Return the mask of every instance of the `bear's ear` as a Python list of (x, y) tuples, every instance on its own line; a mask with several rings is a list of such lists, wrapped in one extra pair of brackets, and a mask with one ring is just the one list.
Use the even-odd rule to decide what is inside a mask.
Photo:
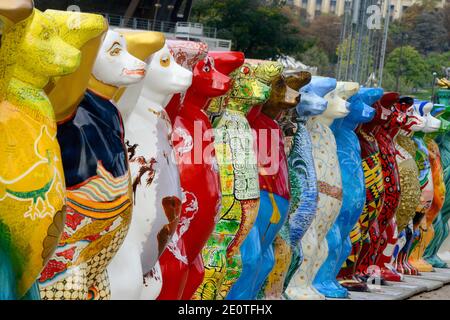
[(387, 108), (392, 106), (395, 103), (399, 101), (399, 94), (395, 92), (388, 92), (384, 94), (380, 100), (380, 102), (382, 106)]
[[(43, 13), (54, 25), (57, 29), (63, 41), (82, 51), (82, 59), (79, 67), (76, 72), (60, 78), (53, 78), (44, 89), (52, 103), (57, 121), (62, 121), (73, 114), (83, 97), (88, 84), (92, 69), (104, 36), (108, 29), (108, 24), (103, 16), (94, 14), (65, 11), (47, 10)], [(71, 90), (67, 90), (70, 86)]]
[(311, 73), (304, 71), (300, 71), (300, 72), (292, 74), (286, 77), (286, 82), (289, 87), (297, 91), (301, 88), (308, 84), (311, 80)]
[(216, 51), (211, 51), (207, 54), (214, 59), (215, 63), (215, 67), (217, 71), (224, 74), (229, 75), (243, 65), (245, 61), (245, 56), (243, 52), (229, 51), (222, 52)]
[(163, 33), (151, 31), (143, 32), (134, 32), (131, 31), (127, 32), (120, 32), (125, 37), (127, 45), (127, 51), (132, 55), (140, 60), (145, 61), (150, 58), (150, 56), (158, 51), (164, 47), (166, 39)]
[(345, 100), (347, 100), (358, 92), (359, 88), (359, 84), (355, 82), (344, 81), (340, 81), (338, 82), (337, 83), (336, 92), (339, 97)]
[(32, 13), (34, 8), (33, 0), (1, 0), (0, 5), (0, 19), (3, 24), (3, 30), (15, 24), (24, 20), (29, 17)]
[(301, 80), (298, 76), (299, 75), (290, 75), (285, 78), (285, 79), (287, 86), (291, 88), (291, 89), (298, 90), (301, 88), (302, 81)]
[(400, 97), (399, 101), (401, 104), (405, 104), (409, 106), (412, 106), (414, 103), (414, 98), (406, 96), (401, 96), (403, 97)]

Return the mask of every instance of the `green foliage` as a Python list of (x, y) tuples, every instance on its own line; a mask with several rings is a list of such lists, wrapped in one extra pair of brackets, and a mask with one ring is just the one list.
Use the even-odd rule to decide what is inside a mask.
[[(354, 56), (347, 57), (350, 49), (350, 38), (346, 38), (340, 45), (339, 44), (336, 50), (336, 54), (342, 56), (342, 66), (347, 66), (349, 62), (351, 66), (357, 63)], [(362, 57), (366, 57), (368, 60), (366, 64), (360, 68), (366, 67), (370, 69), (373, 65), (374, 61), (373, 57), (369, 53), (369, 37), (367, 36), (362, 39), (362, 46), (361, 51)], [(357, 39), (352, 39), (351, 44), (353, 48), (357, 45)], [(361, 79), (361, 81), (366, 81), (366, 79)]]
[(299, 55), (298, 59), (307, 65), (314, 66), (318, 67), (318, 74), (325, 76), (329, 76), (333, 75), (334, 71), (332, 66), (330, 66), (330, 62), (328, 56), (324, 50), (315, 45), (311, 47), (304, 52)]
[(414, 28), (409, 33), (409, 44), (416, 48), (417, 50), (423, 54), (427, 54), (431, 52), (444, 52), (448, 50), (448, 44), (447, 29), (444, 27), (442, 14), (436, 11), (424, 12), (417, 16)]
[[(430, 89), (433, 77), (431, 73), (436, 72), (440, 77), (444, 76), (444, 68), (450, 67), (450, 53), (448, 52), (450, 45), (450, 3), (441, 9), (435, 9), (436, 0), (423, 0), (408, 8), (404, 13), (401, 19), (393, 22), (390, 26), (388, 44), (388, 55), (384, 73), (383, 86), (391, 90), (395, 90), (398, 72), (400, 69), (399, 87), (401, 92), (406, 93), (414, 93), (418, 94), (424, 89)], [(404, 52), (402, 63), (400, 63), (400, 47), (407, 48)]]
[(450, 52), (440, 53), (433, 53), (429, 54), (426, 58), (426, 62), (428, 67), (429, 72), (435, 72), (437, 73), (437, 77), (445, 77), (445, 68), (446, 68), (450, 67)]
[(299, 30), (290, 24), (290, 20), (282, 11), (282, 6), (283, 2), (279, 1), (241, 0), (224, 0), (220, 1), (212, 0), (199, 0), (194, 5), (192, 11), (191, 20), (200, 22), (208, 26), (217, 28), (219, 37), (231, 39), (233, 43), (233, 49), (243, 51), (248, 57), (265, 59), (270, 58), (275, 58), (282, 54), (290, 54), (304, 50), (304, 43), (300, 37)]
[(324, 15), (326, 14), (317, 17), (306, 25), (301, 28), (302, 35), (304, 38), (309, 40), (313, 43), (319, 48), (323, 50), (328, 56), (328, 58), (331, 62), (336, 63), (337, 61), (336, 49), (338, 45), (340, 40), (341, 18), (333, 15)]
[(399, 77), (398, 88), (397, 90), (397, 84), (396, 71), (393, 72), (385, 69), (383, 75), (383, 88), (387, 91), (397, 91), (403, 93), (412, 93), (417, 91), (417, 90), (414, 84), (403, 76)]
[(390, 90), (395, 90), (395, 86), (396, 78), (399, 77), (400, 89), (401, 92), (410, 92), (422, 87), (430, 85), (432, 81), (431, 72), (425, 60), (416, 49), (410, 46), (404, 46), (406, 47), (394, 49), (388, 56), (386, 62), (383, 82), (383, 86)]
[[(349, 41), (344, 41), (342, 46), (338, 48), (341, 18), (329, 15), (322, 15), (310, 22), (303, 20), (299, 10), (285, 5), (285, 0), (196, 0), (191, 15), (191, 20), (200, 22), (208, 26), (217, 28), (219, 37), (233, 40), (233, 50), (243, 51), (247, 57), (265, 59), (276, 58), (280, 55), (291, 55), (306, 64), (318, 67), (320, 74), (333, 76), (338, 54), (343, 57), (342, 63), (346, 64)], [(431, 86), (433, 72), (437, 72), (439, 76), (444, 76), (443, 69), (450, 66), (450, 4), (439, 10), (434, 9), (436, 0), (423, 0), (408, 8), (400, 20), (396, 20), (390, 25), (387, 54), (384, 73), (383, 86), (389, 90), (396, 89), (397, 75), (400, 91), (404, 93), (411, 93)], [(400, 49), (403, 45), (403, 58), (400, 58)], [(363, 50), (368, 50), (369, 45), (362, 45)], [(368, 61), (367, 65), (371, 66), (374, 61)], [(368, 43), (368, 38), (362, 40)]]
[(447, 52), (450, 46), (450, 3), (441, 9), (433, 9), (437, 0), (425, 0), (420, 4), (416, 4), (408, 8), (404, 13), (401, 19), (393, 22), (390, 26), (389, 33), (388, 52), (403, 44), (412, 46), (424, 55), (434, 52)]

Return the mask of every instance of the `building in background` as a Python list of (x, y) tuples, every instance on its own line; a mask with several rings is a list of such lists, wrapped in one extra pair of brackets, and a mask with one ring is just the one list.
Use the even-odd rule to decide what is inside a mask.
[[(312, 19), (323, 14), (330, 14), (340, 16), (344, 15), (345, 7), (345, 2), (350, 2), (353, 0), (287, 0), (287, 5), (292, 5), (305, 10), (307, 14), (308, 19)], [(420, 3), (420, 0), (390, 0), (390, 10), (392, 19), (397, 19), (401, 17), (404, 11), (415, 3)], [(445, 4), (447, 0), (436, 0), (436, 8), (442, 8)], [(383, 8), (383, 12), (386, 12), (385, 8)]]
[[(405, 10), (409, 8), (411, 6), (416, 3), (421, 3), (421, 1), (419, 0), (391, 0), (391, 16), (395, 19), (397, 19), (401, 17)], [(435, 3), (436, 8), (443, 8), (447, 1), (448, 0), (436, 0)]]
[(289, 5), (293, 5), (299, 8), (303, 9), (307, 12), (307, 16), (309, 19), (313, 19), (318, 16), (322, 14), (329, 14), (341, 16), (345, 13), (344, 12), (345, 0), (288, 0), (287, 3)]

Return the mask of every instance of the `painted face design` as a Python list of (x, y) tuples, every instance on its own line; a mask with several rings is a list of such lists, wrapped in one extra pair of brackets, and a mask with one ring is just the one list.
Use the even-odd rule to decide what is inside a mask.
[(231, 78), (223, 74), (216, 70), (215, 65), (214, 58), (208, 56), (196, 64), (193, 70), (193, 80), (192, 87), (195, 88), (205, 96), (210, 97), (217, 97), (225, 94), (229, 89), (231, 85)]
[(359, 84), (354, 82), (346, 82), (338, 81), (336, 87), (336, 89), (328, 94), (325, 98), (329, 101), (329, 105), (328, 110), (324, 112), (324, 116), (333, 119), (337, 119), (346, 117), (350, 112), (350, 103), (345, 100), (347, 100), (358, 92), (359, 88)]
[(332, 119), (336, 119), (343, 118), (349, 114), (349, 103), (343, 99), (339, 96), (337, 91), (333, 90), (325, 96), (325, 98), (328, 102), (328, 106), (327, 110), (321, 115), (324, 117)]
[(336, 88), (337, 83), (335, 79), (325, 77), (313, 76), (309, 84), (301, 88), (300, 92), (302, 96), (300, 104), (297, 107), (297, 112), (299, 116), (315, 116), (324, 113), (328, 106), (328, 101), (324, 97), (331, 91)]
[(355, 123), (355, 124), (360, 123), (366, 123), (371, 121), (375, 115), (375, 109), (365, 103), (364, 102), (360, 94), (359, 93), (351, 97), (349, 100), (350, 106), (350, 113), (345, 119), (346, 122)]
[(109, 30), (99, 51), (92, 73), (95, 78), (103, 83), (117, 87), (125, 87), (139, 82), (145, 77), (147, 64), (131, 55), (127, 50), (127, 45), (124, 37), (117, 32)]
[(193, 70), (196, 64), (200, 61), (204, 59), (208, 53), (208, 46), (206, 43), (180, 40), (166, 40), (166, 43), (172, 55), (177, 63), (183, 67), (189, 70)]
[(407, 121), (405, 125), (402, 129), (408, 132), (417, 132), (421, 131), (425, 128), (426, 120), (425, 118), (420, 115), (414, 107), (415, 106), (409, 106), (406, 111), (407, 119)]
[(257, 79), (271, 88), (271, 92), (269, 100), (264, 105), (263, 109), (266, 114), (268, 113), (273, 115), (273, 117), (278, 117), (283, 110), (288, 110), (295, 107), (300, 102), (298, 89), (296, 90), (289, 87), (283, 74), (284, 68), (282, 64), (278, 62), (268, 61), (255, 61), (254, 64), (256, 64), (255, 71), (255, 75)]
[[(149, 74), (144, 81), (145, 82), (144, 86), (151, 88), (153, 92), (158, 92), (162, 94), (167, 95), (184, 92), (192, 85), (192, 72), (184, 68), (177, 63), (171, 53), (167, 45), (164, 46), (164, 47), (153, 55), (148, 69)], [(158, 81), (154, 81), (154, 79), (158, 79)]]
[(421, 101), (423, 102), (417, 102), (413, 105), (417, 112), (418, 111), (420, 115), (426, 119), (426, 123), (425, 126), (422, 131), (425, 133), (431, 133), (436, 132), (440, 129), (441, 125), (441, 121), (433, 116), (431, 113), (434, 106), (431, 102), (425, 101)]
[[(81, 52), (75, 48), (63, 41), (52, 21), (41, 12), (36, 9), (34, 13), (35, 17), (32, 20), (26, 39), (22, 42), (21, 48), (18, 52), (17, 60), (20, 61), (20, 66), (25, 66), (29, 74), (49, 77), (66, 75), (74, 72), (79, 65), (81, 60)], [(14, 75), (21, 79), (21, 68), (17, 68)]]
[(260, 81), (255, 73), (256, 67), (246, 62), (242, 67), (232, 73), (231, 76), (234, 80), (234, 84), (229, 96), (232, 99), (240, 102), (240, 109), (246, 113), (250, 107), (263, 103), (269, 99), (271, 90), (270, 86)]
[(314, 91), (313, 85), (311, 83), (300, 89), (301, 96), (301, 100), (296, 109), (299, 116), (305, 117), (316, 116), (322, 114), (326, 109), (328, 104), (327, 100), (322, 97)]
[(281, 75), (278, 75), (272, 83), (271, 86), (272, 89), (270, 98), (264, 107), (270, 108), (275, 111), (279, 111), (280, 112), (284, 110), (288, 110), (295, 107), (300, 101), (300, 95), (298, 91), (291, 88), (287, 85), (285, 78)]

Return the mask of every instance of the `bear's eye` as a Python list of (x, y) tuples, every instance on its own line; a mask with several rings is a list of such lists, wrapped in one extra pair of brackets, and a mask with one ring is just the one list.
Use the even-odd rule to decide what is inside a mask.
[(48, 31), (44, 31), (42, 35), (42, 39), (45, 40), (49, 40), (50, 38), (50, 32)]
[(241, 72), (245, 75), (248, 75), (250, 72), (250, 68), (246, 66), (245, 66), (241, 68)]
[(160, 57), (160, 65), (165, 68), (169, 67), (171, 62), (170, 57), (167, 55)]
[(117, 56), (121, 53), (122, 49), (117, 47), (115, 48), (110, 51), (110, 55), (113, 56)]

